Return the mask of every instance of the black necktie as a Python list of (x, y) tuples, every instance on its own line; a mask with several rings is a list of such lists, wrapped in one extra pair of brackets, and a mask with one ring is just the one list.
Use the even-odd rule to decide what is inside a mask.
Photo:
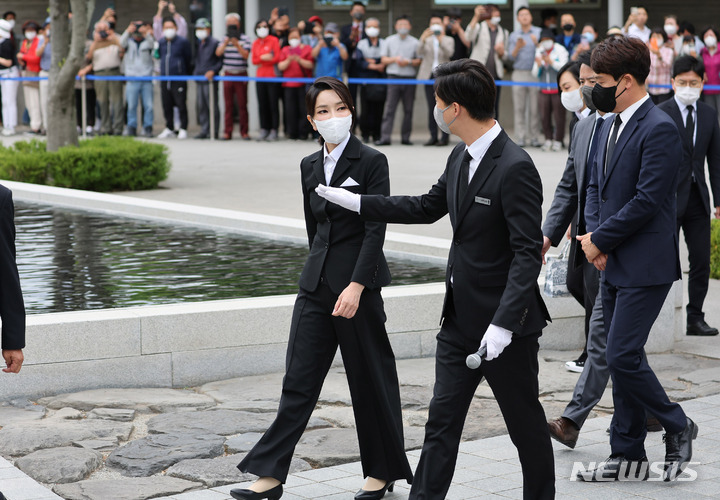
[(694, 147), (694, 142), (693, 138), (694, 134), (694, 122), (693, 113), (694, 109), (692, 105), (688, 105), (687, 108), (688, 112), (685, 127), (685, 132), (690, 144), (691, 144), (691, 148)]
[(472, 156), (467, 149), (464, 155), (463, 160), (460, 166), (459, 178), (458, 195), (458, 204), (462, 203), (466, 193), (468, 187), (469, 181), (469, 165), (472, 159)]
[(604, 173), (607, 174), (607, 169), (612, 158), (616, 143), (619, 129), (622, 123), (621, 115), (620, 117), (619, 113), (615, 118), (613, 130), (609, 140), (608, 148), (606, 158), (605, 157)]

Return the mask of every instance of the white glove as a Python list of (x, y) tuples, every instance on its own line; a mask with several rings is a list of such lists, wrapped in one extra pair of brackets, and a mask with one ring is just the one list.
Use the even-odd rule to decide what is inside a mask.
[(487, 346), (487, 351), (485, 360), (489, 361), (498, 357), (511, 342), (512, 338), (512, 332), (503, 328), (490, 324), (486, 331), (479, 347)]
[(319, 183), (315, 190), (318, 195), (332, 203), (336, 204), (342, 207), (360, 214), (361, 195), (353, 193), (345, 189), (326, 186)]

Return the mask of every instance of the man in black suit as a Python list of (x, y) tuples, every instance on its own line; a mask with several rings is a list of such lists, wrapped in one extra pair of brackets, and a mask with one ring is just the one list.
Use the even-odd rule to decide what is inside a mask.
[[(432, 223), (449, 213), (454, 233), (447, 266), (446, 292), (436, 353), (436, 379), (422, 451), (409, 499), (445, 499), (453, 475), (464, 421), (476, 389), (483, 377), (487, 379), (503, 414), (510, 436), (518, 451), (523, 473), (524, 499), (553, 498), (555, 492), (553, 454), (543, 409), (538, 400), (538, 339), (549, 317), (536, 282), (541, 265), (541, 225), (542, 186), (537, 170), (528, 154), (512, 142), (494, 119), (495, 82), (485, 67), (476, 60), (464, 59), (439, 65), (435, 71), (436, 119), (440, 128), (463, 139), (449, 156), (444, 173), (427, 194), (420, 196), (357, 195), (341, 189), (318, 186), (317, 192), (331, 201), (358, 212), (364, 219), (403, 223)], [(464, 360), (480, 346), (487, 346), (487, 356), (479, 370), (469, 370)]]
[(703, 304), (707, 293), (710, 274), (710, 219), (712, 210), (704, 167), (707, 160), (714, 201), (714, 216), (720, 219), (720, 128), (715, 109), (698, 100), (702, 91), (705, 71), (703, 62), (691, 56), (678, 57), (673, 66), (673, 80), (674, 97), (657, 106), (670, 115), (681, 133), (683, 150), (682, 164), (680, 168), (677, 198), (677, 225), (678, 231), (682, 228), (688, 249), (690, 266), (688, 285), (689, 301), (687, 307), (687, 335), (711, 336), (718, 335), (718, 329), (710, 326), (704, 321)]
[(616, 113), (613, 122), (602, 128), (598, 148), (587, 191), (585, 214), (587, 233), (577, 237), (587, 258), (601, 271), (601, 293), (607, 337), (606, 358), (613, 384), (614, 413), (610, 433), (611, 455), (595, 469), (579, 473), (578, 478), (587, 481), (604, 481), (624, 478), (628, 473), (644, 479), (649, 473), (644, 443), (646, 435), (646, 413), (652, 413), (667, 432), (664, 437), (666, 447), (664, 479), (668, 481), (676, 479), (692, 457), (692, 440), (697, 436), (698, 428), (677, 403), (671, 402), (649, 364), (644, 350), (649, 334), (673, 283), (680, 278), (676, 209), (677, 176), (682, 157), (681, 141), (677, 128), (668, 115), (655, 107), (646, 90), (645, 82), (650, 70), (649, 48), (637, 38), (618, 36), (608, 38), (594, 49), (590, 64), (597, 75), (591, 99), (599, 111)]
[[(356, 50), (358, 42), (362, 39), (366, 38), (364, 18), (365, 18), (365, 6), (363, 2), (355, 1), (352, 5), (350, 11), (352, 22), (341, 27), (340, 32), (340, 42), (345, 45), (348, 52), (348, 58), (346, 62), (346, 70), (349, 78), (358, 78), (361, 76), (362, 64), (362, 54)], [(348, 86), (355, 106), (357, 106), (357, 93), (358, 85), (351, 82)]]
[[(0, 185), (0, 318), (2, 322), (1, 347), (6, 366), (2, 371), (8, 373), (19, 373), (24, 359), (22, 350), (25, 346), (25, 310), (16, 262), (14, 214), (14, 208), (11, 191), (5, 187)], [(0, 500), (6, 499), (0, 491)]]

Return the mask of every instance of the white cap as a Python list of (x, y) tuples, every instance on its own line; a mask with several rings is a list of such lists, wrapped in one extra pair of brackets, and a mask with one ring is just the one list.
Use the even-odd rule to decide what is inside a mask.
[(12, 29), (12, 26), (10, 22), (4, 19), (0, 19), (0, 37), (3, 38), (10, 38), (10, 33)]

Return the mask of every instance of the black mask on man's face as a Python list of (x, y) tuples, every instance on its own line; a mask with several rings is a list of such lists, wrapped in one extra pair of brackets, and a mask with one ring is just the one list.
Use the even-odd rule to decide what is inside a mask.
[(603, 87), (599, 84), (595, 85), (592, 92), (592, 102), (599, 111), (606, 113), (613, 112), (613, 111), (617, 105), (617, 100), (627, 89), (626, 87), (620, 94), (616, 95), (617, 88), (624, 75), (622, 75), (615, 86), (607, 87)]

